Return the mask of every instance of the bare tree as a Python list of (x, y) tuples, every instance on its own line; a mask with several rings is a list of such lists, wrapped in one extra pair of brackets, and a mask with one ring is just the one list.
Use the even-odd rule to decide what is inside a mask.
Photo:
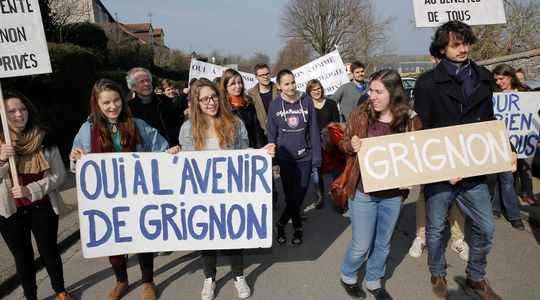
[(493, 25), (475, 26), (474, 30), (478, 38), (478, 42), (473, 46), (473, 57), (477, 59), (487, 59), (496, 56), (521, 52), (533, 49), (540, 47), (540, 3), (536, 0), (505, 0), (505, 5), (507, 24)]
[(49, 4), (52, 12), (53, 20), (56, 26), (62, 27), (67, 24), (81, 22), (89, 21), (89, 15), (91, 11), (90, 3), (86, 1), (76, 0), (49, 0)]
[(288, 69), (293, 69), (301, 66), (309, 62), (312, 58), (312, 50), (303, 40), (294, 38), (287, 41), (286, 45), (281, 49), (279, 53), (278, 58), (272, 69), (272, 73), (276, 74), (279, 70), (287, 68)]
[[(281, 20), (282, 34), (285, 38), (294, 38), (302, 40), (313, 48), (316, 53), (323, 55), (333, 51), (337, 45), (344, 57), (366, 56), (385, 41), (383, 33), (385, 32), (390, 21), (376, 16), (371, 0), (291, 0), (285, 9)], [(362, 50), (355, 50), (360, 46)]]

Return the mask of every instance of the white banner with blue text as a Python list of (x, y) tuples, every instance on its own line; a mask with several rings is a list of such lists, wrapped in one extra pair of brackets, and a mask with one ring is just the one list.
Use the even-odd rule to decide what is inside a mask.
[(515, 148), (518, 154), (518, 158), (530, 158), (534, 157), (536, 151), (537, 145), (540, 141), (539, 135), (540, 127), (540, 117), (538, 113), (540, 109), (540, 92), (513, 92), (509, 93), (495, 93), (493, 97), (493, 108), (496, 119), (504, 121), (509, 134), (510, 141)]
[(76, 176), (81, 240), (83, 257), (90, 258), (132, 253), (189, 250), (256, 248), (272, 247), (272, 165), (270, 156), (263, 150), (232, 150), (228, 151), (209, 151), (181, 152), (175, 156), (165, 153), (110, 153), (85, 155), (77, 164)]

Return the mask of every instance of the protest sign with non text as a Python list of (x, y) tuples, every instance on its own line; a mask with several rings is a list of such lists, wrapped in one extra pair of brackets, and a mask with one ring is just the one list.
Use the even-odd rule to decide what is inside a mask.
[(24, 0), (20, 1), (0, 1), (0, 78), (15, 77), (29, 75), (48, 73), (52, 71), (38, 0)]

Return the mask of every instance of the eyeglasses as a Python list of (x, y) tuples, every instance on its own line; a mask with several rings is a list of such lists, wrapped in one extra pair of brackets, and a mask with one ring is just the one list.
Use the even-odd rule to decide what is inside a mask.
[(210, 102), (212, 102), (217, 103), (219, 99), (219, 96), (215, 94), (214, 95), (205, 97), (199, 99), (199, 103), (200, 102), (204, 104), (210, 104)]
[(266, 74), (260, 74), (256, 76), (258, 77), (269, 77), (270, 75), (270, 73), (264, 73)]

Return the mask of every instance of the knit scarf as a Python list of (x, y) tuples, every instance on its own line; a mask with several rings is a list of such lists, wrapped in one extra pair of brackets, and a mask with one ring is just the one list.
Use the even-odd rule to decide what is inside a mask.
[[(21, 174), (38, 174), (50, 169), (50, 165), (44, 156), (42, 143), (45, 136), (45, 132), (38, 128), (33, 128), (32, 130), (22, 133), (18, 133), (12, 130), (10, 132), (12, 141), (16, 155), (16, 159), (17, 171)], [(2, 136), (2, 143), (4, 143), (4, 139)]]
[(231, 95), (227, 97), (233, 109), (238, 109), (243, 107), (246, 106), (247, 102), (246, 101), (242, 95), (237, 96), (233, 96)]

